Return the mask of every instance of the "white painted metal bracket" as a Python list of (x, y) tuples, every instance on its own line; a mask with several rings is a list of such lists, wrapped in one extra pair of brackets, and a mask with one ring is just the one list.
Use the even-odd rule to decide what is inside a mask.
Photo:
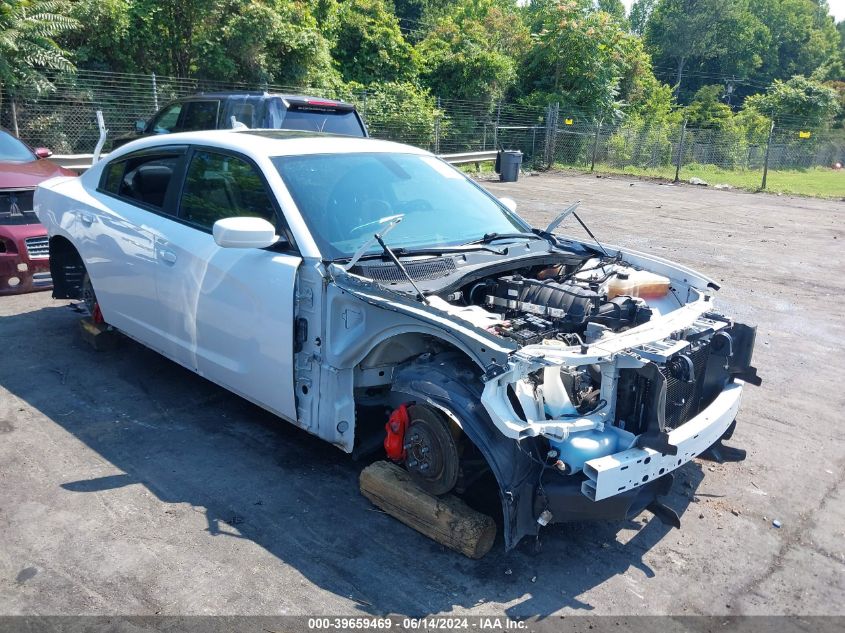
[(583, 469), (588, 478), (582, 485), (582, 493), (595, 502), (643, 485), (676, 469), (693, 459), (719, 440), (736, 417), (740, 405), (743, 383), (738, 381), (728, 385), (705, 410), (678, 428), (669, 433), (669, 443), (678, 447), (677, 455), (666, 455), (649, 448), (633, 448), (611, 455), (586, 462)]

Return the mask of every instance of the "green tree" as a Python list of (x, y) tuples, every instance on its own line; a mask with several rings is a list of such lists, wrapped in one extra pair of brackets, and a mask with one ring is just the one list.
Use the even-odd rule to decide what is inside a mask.
[(77, 27), (62, 34), (58, 40), (62, 47), (74, 51), (77, 65), (81, 68), (124, 72), (146, 70), (135, 66), (135, 55), (129, 40), (132, 24), (130, 9), (132, 0), (80, 0), (72, 4), (71, 15), (77, 22)]
[(828, 16), (828, 7), (825, 0), (751, 0), (751, 9), (771, 33), (771, 45), (761, 52), (761, 67), (749, 77), (759, 84), (768, 85), (776, 79), (784, 80), (796, 75), (810, 76), (821, 65), (839, 56), (841, 40), (832, 18)]
[(77, 25), (69, 15), (69, 4), (60, 0), (6, 0), (0, 4), (0, 105), (5, 92), (12, 91), (24, 85), (40, 90), (47, 89), (52, 85), (43, 71), (48, 70), (74, 70), (73, 65), (68, 54), (56, 43), (55, 38)]
[(606, 12), (594, 10), (591, 2), (568, 0), (545, 0), (531, 5), (530, 16), (534, 33), (534, 45), (528, 55), (524, 66), (522, 88), (524, 101), (544, 105), (551, 101), (557, 101), (592, 114), (602, 113), (606, 116), (620, 105), (640, 100), (644, 96), (641, 92), (647, 85), (656, 89), (657, 83), (649, 83), (651, 68), (639, 38), (629, 32), (619, 21)]
[[(675, 91), (680, 95), (684, 86), (684, 71), (691, 65), (701, 78), (701, 66), (710, 60), (715, 61), (719, 74), (745, 77), (762, 63), (761, 53), (769, 46), (769, 31), (749, 9), (749, 0), (659, 0), (647, 22), (646, 41), (656, 63), (661, 67), (663, 76), (674, 75)], [(694, 92), (703, 82), (694, 80), (690, 82)]]
[(347, 0), (338, 7), (336, 23), (330, 36), (333, 41), (332, 55), (339, 70), (345, 81), (355, 81), (360, 83), (413, 81), (417, 78), (419, 62), (417, 52), (403, 37), (397, 18), (383, 0)]
[(620, 20), (625, 20), (625, 9), (621, 0), (596, 0), (596, 7), (599, 11), (603, 11)]
[(631, 31), (641, 36), (645, 34), (648, 21), (654, 9), (657, 0), (636, 0), (632, 5), (629, 17)]
[(285, 0), (249, 0), (231, 5), (219, 5), (216, 14), (199, 38), (196, 71), (199, 76), (227, 81), (243, 81), (255, 83), (271, 82), (292, 86), (335, 88), (341, 84), (340, 74), (334, 69), (330, 51), (331, 45), (319, 27), (317, 19), (307, 4)]
[(775, 80), (765, 93), (750, 96), (745, 102), (744, 107), (770, 117), (785, 125), (804, 126), (820, 126), (830, 123), (840, 110), (838, 93), (834, 88), (802, 76), (795, 76), (787, 81)]
[(442, 16), (426, 37), (417, 47), (421, 61), (421, 79), (433, 93), (445, 97), (489, 102), (503, 98), (516, 81), (518, 66), (531, 44), (529, 31), (520, 18), (515, 5), (494, 0), (459, 0), (448, 14)]
[(428, 146), (433, 137), (436, 118), (440, 115), (436, 107), (435, 100), (428, 92), (409, 82), (377, 82), (364, 86), (353, 83), (346, 86), (349, 93), (346, 98), (354, 97), (366, 88), (366, 101), (357, 104), (364, 117), (370, 132), (373, 136), (395, 138), (420, 146)]
[(716, 127), (732, 118), (733, 112), (731, 108), (721, 100), (724, 90), (722, 85), (707, 85), (698, 90), (686, 109), (686, 114), (689, 126), (694, 127)]

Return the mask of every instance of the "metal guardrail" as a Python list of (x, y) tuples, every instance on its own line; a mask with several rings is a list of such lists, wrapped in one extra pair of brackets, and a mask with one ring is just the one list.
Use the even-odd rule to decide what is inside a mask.
[(490, 151), (469, 152), (449, 154), (441, 154), (440, 157), (447, 162), (455, 165), (493, 161), (495, 161), (498, 153), (496, 150), (488, 150)]
[[(94, 154), (87, 154), (59, 155), (54, 154), (48, 159), (52, 162), (78, 173), (82, 173), (92, 166)], [(107, 155), (102, 153), (101, 158)]]
[[(440, 158), (451, 164), (457, 165), (495, 161), (497, 156), (498, 152), (493, 149), (488, 151), (470, 152), (447, 154), (441, 154)], [(81, 173), (91, 167), (94, 154), (54, 155), (50, 157), (51, 161), (61, 166), (72, 170)], [(100, 158), (104, 158), (108, 154), (102, 154)]]

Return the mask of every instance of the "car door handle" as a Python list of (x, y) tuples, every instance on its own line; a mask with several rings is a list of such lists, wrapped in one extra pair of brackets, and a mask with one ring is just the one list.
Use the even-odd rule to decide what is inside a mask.
[(164, 249), (160, 249), (159, 252), (159, 257), (165, 262), (169, 264), (174, 264), (177, 260), (177, 255), (172, 251)]
[(94, 221), (94, 217), (92, 214), (85, 212), (80, 212), (79, 217), (82, 223), (87, 225), (91, 225)]

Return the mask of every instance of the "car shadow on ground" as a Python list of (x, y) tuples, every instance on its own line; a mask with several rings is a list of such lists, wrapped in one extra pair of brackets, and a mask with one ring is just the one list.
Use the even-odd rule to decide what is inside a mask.
[[(56, 480), (56, 485), (76, 494), (109, 491), (140, 483), (165, 504), (188, 504), (205, 512), (206, 529), (195, 538), (249, 539), (326, 591), (353, 600), (362, 613), (413, 615), (448, 612), (459, 606), (489, 613), (484, 603), (505, 603), (510, 617), (547, 615), (566, 607), (583, 611), (594, 608), (580, 596), (612, 577), (635, 568), (644, 580), (655, 574), (643, 558), (656, 543), (671, 536), (670, 529), (646, 513), (631, 522), (553, 526), (543, 531), (540, 548), (533, 539), (505, 554), (500, 535), (493, 551), (480, 561), (469, 560), (438, 545), (373, 507), (357, 490), (358, 474), (365, 464), (129, 340), (112, 352), (95, 352), (82, 341), (77, 330), (78, 313), (63, 305), (0, 319), (0, 341), (26, 355), (26, 365), (40, 368), (39, 381), (9, 364), (0, 368), (0, 385), (76, 437), (123, 473), (75, 481)], [(666, 503), (682, 514), (702, 478), (701, 467), (693, 462), (680, 470)]]

